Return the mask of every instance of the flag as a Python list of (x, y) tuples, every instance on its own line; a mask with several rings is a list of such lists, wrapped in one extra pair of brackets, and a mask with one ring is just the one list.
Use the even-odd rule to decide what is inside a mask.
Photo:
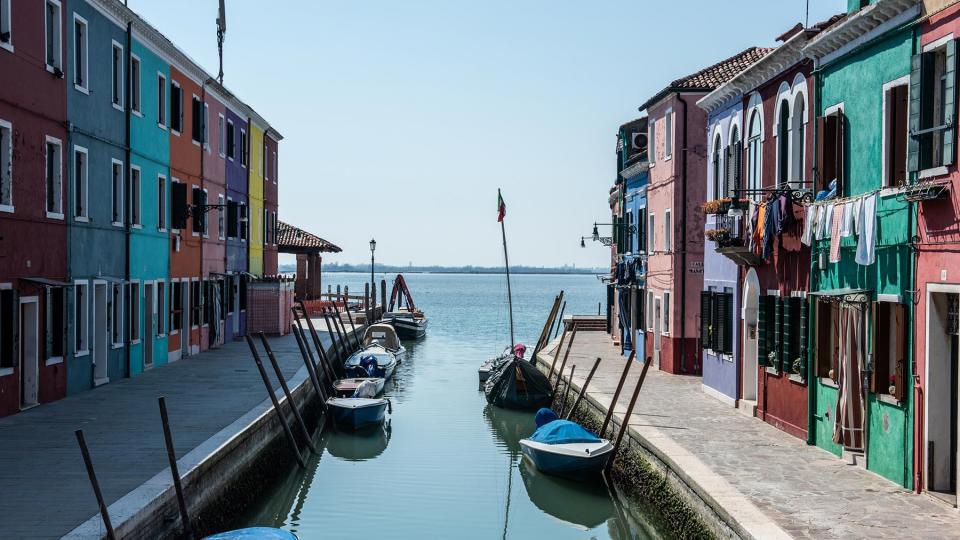
[(502, 222), (505, 216), (506, 210), (506, 206), (499, 189), (498, 190), (498, 217), (497, 221)]

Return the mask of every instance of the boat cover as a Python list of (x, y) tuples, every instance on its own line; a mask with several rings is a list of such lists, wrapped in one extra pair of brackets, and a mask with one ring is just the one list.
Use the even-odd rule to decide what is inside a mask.
[(550, 422), (538, 428), (530, 438), (530, 440), (546, 444), (590, 443), (600, 442), (600, 439), (595, 434), (576, 423), (571, 421), (558, 419)]
[(254, 527), (225, 532), (205, 537), (204, 540), (297, 540), (298, 537), (293, 533), (279, 529), (270, 527)]
[(394, 328), (388, 324), (381, 323), (377, 323), (368, 327), (363, 337), (363, 344), (365, 348), (378, 343), (391, 351), (395, 351), (400, 348), (400, 343)]
[(556, 412), (549, 408), (544, 407), (538, 410), (535, 416), (535, 423), (538, 428), (548, 423), (560, 419)]
[(377, 384), (371, 380), (365, 380), (359, 384), (355, 390), (352, 397), (357, 398), (375, 398), (377, 395)]
[(546, 376), (526, 360), (514, 357), (501, 364), (485, 383), (485, 393), (488, 403), (504, 408), (526, 410), (536, 409), (548, 404), (552, 400), (553, 392), (552, 386)]

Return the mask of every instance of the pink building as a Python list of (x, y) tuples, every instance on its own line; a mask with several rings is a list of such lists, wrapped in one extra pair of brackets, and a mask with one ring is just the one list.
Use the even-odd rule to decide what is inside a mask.
[(696, 105), (697, 101), (764, 55), (768, 50), (753, 47), (691, 75), (674, 81), (643, 104), (639, 110), (647, 112), (649, 135), (649, 185), (647, 191), (647, 261), (645, 325), (647, 332), (646, 351), (659, 369), (672, 373), (701, 374), (697, 327), (700, 293), (703, 288), (704, 216), (699, 207), (707, 198), (707, 182), (706, 113)]

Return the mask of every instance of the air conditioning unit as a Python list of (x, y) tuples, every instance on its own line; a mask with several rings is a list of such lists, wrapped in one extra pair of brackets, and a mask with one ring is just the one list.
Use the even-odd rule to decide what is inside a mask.
[(636, 132), (631, 135), (631, 149), (635, 152), (642, 151), (646, 151), (648, 143), (648, 138), (646, 132)]

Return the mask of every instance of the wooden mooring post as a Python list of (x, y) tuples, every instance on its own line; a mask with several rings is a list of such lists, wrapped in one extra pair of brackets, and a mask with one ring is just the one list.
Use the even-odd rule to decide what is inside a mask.
[(382, 278), (381, 282), (381, 286), (380, 290), (381, 296), (381, 319), (387, 312), (386, 280)]
[(111, 522), (106, 504), (103, 497), (92, 462), (89, 451), (84, 439), (83, 430), (77, 429), (75, 433), (81, 452), (89, 479), (99, 506), (100, 514), (106, 530), (106, 537), (111, 540), (116, 540), (116, 535)]
[(604, 419), (599, 435), (602, 438), (610, 421), (615, 407), (617, 403), (628, 373), (634, 361), (636, 351), (634, 348), (629, 356), (613, 396), (611, 406), (609, 407)]
[(158, 400), (164, 436), (166, 451), (173, 481), (179, 510), (182, 523), (184, 537), (188, 539), (194, 538), (194, 534), (192, 528), (183, 490), (180, 474), (178, 468), (165, 400), (162, 395)]
[[(564, 355), (562, 362), (558, 371), (558, 376), (556, 385), (559, 385), (560, 380), (562, 376), (562, 372), (566, 364), (576, 336), (577, 331), (577, 327), (575, 325), (572, 331), (570, 339), (568, 343), (567, 349)], [(551, 370), (551, 376), (552, 374), (552, 368)]]
[(245, 337), (272, 404), (284, 431), (285, 435), (298, 463), (302, 468), (306, 468), (306, 464), (300, 452), (295, 438), (284, 414), (276, 397), (268, 376), (264, 368), (258, 352), (252, 339), (248, 333)]
[[(300, 305), (310, 331), (312, 340), (319, 356), (320, 361), (324, 363), (324, 369), (330, 379), (331, 383), (336, 376), (336, 371), (333, 370), (333, 366), (327, 355), (317, 332), (309, 315), (304, 308), (303, 301)], [(294, 310), (294, 317), (297, 324), (300, 328), (302, 333), (305, 332), (302, 327), (295, 309)], [(331, 339), (331, 343), (335, 344), (332, 333), (330, 333)]]
[(303, 339), (300, 328), (296, 325), (292, 325), (292, 332), (294, 335), (311, 380), (320, 402), (320, 409), (323, 410), (326, 408), (326, 396), (318, 376), (312, 353), (306, 346), (305, 340)]
[(563, 326), (563, 317), (565, 310), (566, 304), (566, 300), (564, 300), (561, 308), (560, 313), (557, 319), (557, 323), (555, 329), (552, 334), (554, 338), (560, 330), (561, 326)]
[(575, 371), (576, 365), (572, 364), (569, 377), (565, 387), (563, 399), (561, 401), (560, 406), (560, 410), (557, 416), (563, 418), (562, 412), (565, 406), (566, 401), (569, 397), (569, 393), (572, 385), (572, 379)]
[(560, 341), (556, 350), (548, 375), (548, 382), (552, 377), (552, 375), (555, 369), (557, 362), (563, 351), (563, 347), (567, 334), (566, 329), (561, 335)]
[[(627, 411), (625, 413), (613, 450), (612, 456), (610, 460), (607, 464), (605, 470), (609, 471), (612, 467), (617, 457), (617, 452), (628, 427), (630, 417), (645, 379), (647, 373), (652, 361), (652, 357), (648, 356), (645, 361), (640, 377), (632, 395)], [(611, 410), (615, 407), (616, 403), (611, 403)]]
[(306, 426), (305, 422), (301, 415), (270, 345), (264, 333), (259, 331), (258, 335), (265, 350), (283, 391), (287, 402), (300, 428), (306, 443), (311, 452), (315, 454), (318, 452), (313, 442), (309, 431)]
[[(583, 398), (588, 387), (601, 361), (601, 357), (597, 357), (594, 364), (587, 377), (584, 384), (581, 388), (576, 399), (571, 408), (564, 418), (568, 420), (571, 418), (575, 410)], [(572, 378), (570, 382), (572, 385)]]
[[(324, 315), (325, 321), (328, 327), (331, 337), (333, 337), (335, 331), (336, 338), (335, 343), (338, 343), (338, 361), (343, 362), (350, 354), (350, 345), (344, 341), (344, 337), (337, 323), (337, 319), (329, 310), (325, 310)], [(340, 350), (340, 345), (343, 348), (341, 357)], [(330, 325), (332, 325), (332, 329), (331, 331)]]

